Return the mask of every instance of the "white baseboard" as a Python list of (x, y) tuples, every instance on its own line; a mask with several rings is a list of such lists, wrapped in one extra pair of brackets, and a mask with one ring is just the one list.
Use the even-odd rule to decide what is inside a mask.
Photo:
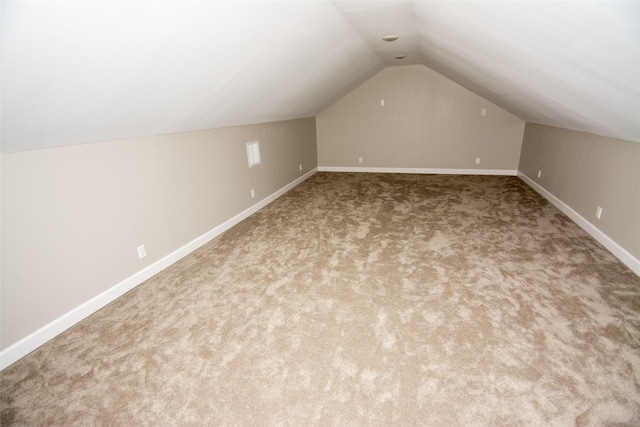
[(392, 173), (415, 174), (440, 174), (463, 175), (492, 175), (513, 176), (517, 176), (517, 170), (511, 170), (475, 169), (449, 169), (427, 168), (398, 168), (376, 167), (340, 167), (320, 166), (317, 171), (324, 172), (353, 172), (376, 173)]
[(640, 276), (640, 261), (621, 246), (583, 217), (569, 206), (533, 180), (523, 173), (518, 170), (518, 177), (520, 178), (570, 218), (606, 248), (636, 274)]
[(221, 234), (278, 198), (291, 189), (315, 174), (319, 170), (315, 168), (249, 208), (204, 234), (124, 280), (49, 323), (15, 343), (0, 352), (0, 370), (4, 369), (53, 338), (129, 291)]

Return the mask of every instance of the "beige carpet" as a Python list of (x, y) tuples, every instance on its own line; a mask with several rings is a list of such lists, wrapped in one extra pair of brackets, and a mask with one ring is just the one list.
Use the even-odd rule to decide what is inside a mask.
[(237, 226), (2, 372), (2, 424), (43, 425), (305, 425), (640, 425), (640, 279), (588, 235), (516, 177), (502, 177), (319, 173)]

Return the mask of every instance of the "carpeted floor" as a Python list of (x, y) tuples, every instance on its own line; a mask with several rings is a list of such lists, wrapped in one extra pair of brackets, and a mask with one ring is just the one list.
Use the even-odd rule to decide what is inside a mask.
[(640, 425), (640, 278), (516, 177), (318, 173), (256, 214), (2, 372), (2, 424), (43, 425), (448, 425)]

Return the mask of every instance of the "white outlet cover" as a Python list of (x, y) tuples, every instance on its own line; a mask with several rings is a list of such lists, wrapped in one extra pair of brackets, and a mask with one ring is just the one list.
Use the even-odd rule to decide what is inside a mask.
[(139, 259), (146, 257), (146, 252), (145, 247), (146, 246), (142, 245), (136, 248), (138, 253)]
[(602, 212), (603, 211), (601, 207), (599, 206), (598, 205), (596, 212), (596, 218), (599, 219), (601, 218)]
[(476, 165), (480, 164), (480, 158), (476, 158), (475, 163)]
[(359, 163), (363, 163), (363, 158), (361, 157), (359, 157), (358, 160)]

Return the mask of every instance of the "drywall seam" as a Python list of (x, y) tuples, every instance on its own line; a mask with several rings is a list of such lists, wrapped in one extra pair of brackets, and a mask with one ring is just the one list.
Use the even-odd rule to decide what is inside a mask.
[(73, 309), (15, 343), (0, 352), (0, 370), (4, 369), (53, 338), (129, 291), (221, 234), (278, 198), (316, 173), (318, 168), (313, 169), (247, 209), (190, 242), (110, 288)]
[(355, 172), (378, 173), (394, 173), (417, 174), (440, 174), (463, 175), (492, 175), (515, 176), (517, 175), (517, 170), (504, 170), (500, 169), (496, 170), (488, 169), (450, 169), (428, 168), (397, 168), (375, 167), (330, 167), (322, 166), (317, 168), (319, 172)]
[(559, 209), (600, 243), (635, 273), (640, 276), (640, 260), (639, 260), (595, 226), (568, 205), (533, 180), (521, 171), (518, 171), (517, 176)]

